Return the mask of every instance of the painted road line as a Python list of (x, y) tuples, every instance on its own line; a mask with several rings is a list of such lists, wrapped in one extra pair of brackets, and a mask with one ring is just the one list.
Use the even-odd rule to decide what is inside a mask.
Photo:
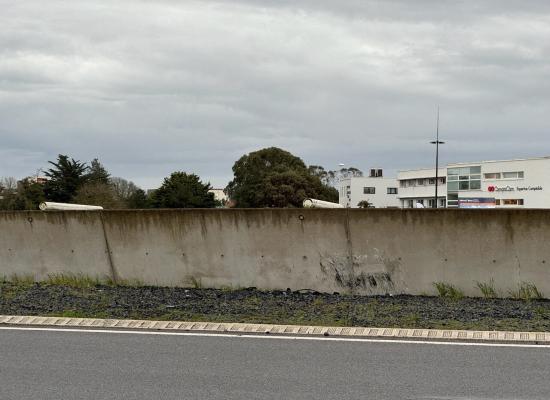
[(92, 334), (116, 334), (164, 336), (177, 336), (206, 337), (240, 339), (269, 340), (283, 340), (298, 341), (302, 340), (311, 341), (338, 342), (367, 343), (390, 344), (403, 344), (453, 346), (501, 347), (502, 348), (527, 348), (550, 349), (550, 344), (503, 343), (477, 342), (459, 341), (461, 342), (446, 341), (394, 339), (372, 338), (336, 337), (302, 336), (272, 335), (242, 334), (226, 333), (190, 332), (173, 332), (160, 330), (156, 331), (143, 330), (103, 329), (56, 328), (49, 327), (0, 326), (0, 331), (20, 331), (43, 332)]
[(298, 337), (307, 336), (320, 336), (358, 338), (399, 339), (440, 341), (491, 342), (504, 342), (550, 344), (550, 332), (516, 332), (494, 331), (443, 330), (429, 329), (380, 328), (366, 327), (335, 327), (261, 324), (170, 321), (158, 321), (115, 319), (78, 318), (0, 315), (0, 326), (29, 326), (52, 327), (91, 328), (97, 329), (106, 328), (117, 330), (119, 329), (171, 331), (180, 331), (208, 333), (224, 333), (253, 335), (258, 334), (293, 335)]

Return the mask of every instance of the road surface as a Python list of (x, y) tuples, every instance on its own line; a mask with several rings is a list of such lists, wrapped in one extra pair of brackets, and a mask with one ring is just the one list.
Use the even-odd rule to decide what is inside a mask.
[(292, 340), (213, 336), (181, 336), (50, 331), (11, 330), (0, 328), (0, 398), (12, 400), (33, 399), (315, 399), (487, 399), (511, 400), (550, 398), (550, 348), (492, 347), (313, 340)]

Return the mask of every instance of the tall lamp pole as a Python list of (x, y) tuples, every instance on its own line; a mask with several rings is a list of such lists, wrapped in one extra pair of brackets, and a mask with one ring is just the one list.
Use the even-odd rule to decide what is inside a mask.
[(435, 190), (435, 208), (438, 208), (438, 171), (439, 163), (438, 159), (439, 147), (440, 144), (444, 144), (445, 142), (439, 140), (439, 107), (438, 105), (437, 114), (436, 135), (436, 140), (429, 143), (437, 145), (436, 146), (436, 169)]

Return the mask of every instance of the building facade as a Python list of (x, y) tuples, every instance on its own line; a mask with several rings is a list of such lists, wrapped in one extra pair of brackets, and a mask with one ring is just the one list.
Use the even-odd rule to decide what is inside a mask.
[(447, 168), (447, 207), (454, 208), (550, 208), (550, 157), (480, 162), (476, 163), (465, 163), (449, 164)]
[[(467, 163), (453, 163), (439, 169), (437, 176), (437, 208), (550, 208), (550, 157), (473, 162)], [(359, 202), (365, 200), (377, 208), (397, 207), (404, 208), (435, 208), (436, 173), (435, 168), (398, 171), (397, 179), (374, 176), (364, 177), (343, 179), (339, 184), (340, 204), (349, 207), (357, 207)]]
[[(435, 198), (436, 172), (435, 168), (421, 169), (402, 171), (398, 172), (399, 192), (399, 206), (402, 208), (435, 208)], [(440, 168), (437, 175), (438, 190), (438, 208), (442, 208), (446, 206), (446, 201), (447, 191), (446, 180), (447, 168)]]
[(383, 177), (382, 169), (371, 169), (369, 177), (351, 177), (340, 180), (339, 185), (339, 203), (346, 207), (354, 208), (359, 207), (361, 202), (368, 202), (369, 207), (380, 208), (398, 208), (400, 204), (398, 197), (398, 181), (394, 178), (387, 178)]

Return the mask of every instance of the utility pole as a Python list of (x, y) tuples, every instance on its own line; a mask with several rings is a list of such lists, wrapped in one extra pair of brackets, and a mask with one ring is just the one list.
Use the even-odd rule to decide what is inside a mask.
[(435, 208), (438, 208), (438, 179), (439, 177), (438, 172), (439, 163), (438, 159), (439, 147), (440, 144), (444, 144), (445, 142), (439, 140), (439, 107), (438, 105), (437, 112), (436, 134), (436, 140), (429, 143), (437, 145), (436, 146), (436, 168), (435, 189)]

